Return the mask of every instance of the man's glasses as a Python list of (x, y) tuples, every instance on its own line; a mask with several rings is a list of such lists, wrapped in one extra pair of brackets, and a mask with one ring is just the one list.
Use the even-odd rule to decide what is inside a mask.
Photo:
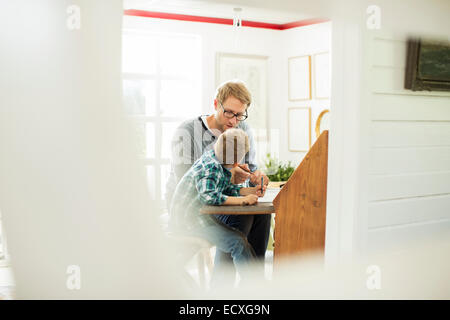
[(223, 111), (225, 117), (229, 119), (233, 118), (234, 116), (239, 121), (243, 121), (248, 118), (247, 110), (246, 112), (245, 110), (245, 114), (236, 114), (230, 111), (224, 109), (223, 105), (220, 102), (220, 105)]

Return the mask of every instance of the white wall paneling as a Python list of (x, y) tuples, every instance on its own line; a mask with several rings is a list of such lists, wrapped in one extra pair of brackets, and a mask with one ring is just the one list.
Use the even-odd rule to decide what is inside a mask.
[(369, 252), (378, 253), (385, 251), (387, 249), (391, 250), (407, 248), (412, 246), (423, 245), (426, 243), (430, 243), (434, 240), (438, 239), (450, 230), (450, 219), (443, 219), (441, 220), (431, 221), (402, 225), (400, 226), (388, 227), (377, 229), (372, 229), (368, 231), (368, 243), (367, 248)]
[(413, 174), (383, 175), (371, 175), (369, 179), (369, 184), (370, 200), (393, 199), (430, 195), (445, 194), (450, 193), (450, 171), (446, 172)]
[(370, 174), (377, 175), (401, 174), (410, 173), (435, 172), (442, 172), (446, 171), (450, 172), (450, 147), (426, 147), (396, 148), (372, 148), (370, 151)]
[(367, 159), (368, 181), (367, 225), (366, 230), (367, 252), (375, 252), (397, 246), (411, 244), (415, 241), (425, 241), (450, 231), (450, 94), (446, 92), (414, 92), (403, 89), (406, 60), (406, 36), (379, 36), (367, 33), (367, 49), (370, 53), (370, 58), (364, 68), (370, 79), (370, 84), (368, 88), (369, 128), (368, 133), (369, 155)]
[(432, 121), (412, 121), (406, 120), (404, 121), (399, 120), (395, 121), (372, 121), (371, 130), (371, 147), (403, 147), (446, 146), (450, 146), (450, 122)]
[(411, 94), (373, 94), (370, 113), (371, 120), (395, 120), (404, 121), (408, 120), (425, 121), (431, 121), (435, 120), (444, 121), (450, 121), (450, 115), (449, 98), (443, 94), (435, 93)]
[(414, 198), (410, 198), (395, 200), (390, 200), (372, 201), (369, 206), (369, 221), (368, 226), (370, 229), (398, 225), (424, 222), (429, 221), (435, 221), (443, 219), (450, 219), (450, 194), (446, 194), (442, 195), (424, 196)]

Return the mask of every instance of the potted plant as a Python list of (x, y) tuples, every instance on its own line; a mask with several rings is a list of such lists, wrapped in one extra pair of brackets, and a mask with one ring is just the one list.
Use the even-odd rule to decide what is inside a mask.
[(293, 173), (295, 169), (291, 164), (291, 160), (287, 164), (283, 164), (278, 160), (271, 157), (269, 152), (266, 156), (265, 164), (265, 168), (264, 172), (270, 180), (269, 187), (282, 187)]

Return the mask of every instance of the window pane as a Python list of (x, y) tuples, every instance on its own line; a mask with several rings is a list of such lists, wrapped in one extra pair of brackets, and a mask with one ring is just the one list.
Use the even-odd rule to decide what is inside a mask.
[(150, 198), (151, 200), (155, 200), (156, 188), (156, 182), (155, 184), (156, 179), (155, 174), (155, 170), (154, 166), (150, 165), (148, 166), (146, 166), (147, 172), (147, 179), (148, 189), (150, 194)]
[(136, 140), (138, 152), (138, 156), (142, 157), (151, 158), (155, 158), (155, 133), (154, 124), (151, 122), (141, 123), (136, 123), (135, 127), (136, 133)]
[(175, 122), (165, 122), (163, 123), (162, 124), (162, 142), (161, 147), (162, 145), (161, 156), (163, 158), (170, 159), (171, 157), (171, 139), (172, 139), (176, 129), (179, 125), (181, 123)]
[(155, 74), (157, 69), (157, 38), (153, 35), (147, 34), (143, 35), (129, 34), (124, 34), (122, 40), (122, 71), (126, 73), (132, 73)]
[(123, 79), (123, 94), (124, 104), (127, 114), (132, 115), (143, 115), (152, 116), (156, 114), (156, 86), (154, 80), (141, 80)]
[(170, 171), (170, 165), (166, 164), (162, 165), (161, 166), (161, 195), (163, 202), (164, 207), (165, 206), (165, 202), (166, 184), (169, 177)]
[(185, 80), (164, 80), (161, 83), (160, 100), (161, 115), (166, 116), (192, 117), (198, 115), (198, 111), (201, 110), (199, 95), (200, 90), (198, 88), (196, 82)]
[(145, 142), (145, 125), (141, 123), (135, 123), (134, 126), (135, 133), (134, 137), (136, 145), (136, 149), (138, 150), (138, 156), (142, 158), (146, 157)]
[(149, 122), (148, 121), (145, 125), (146, 133), (146, 157), (149, 158), (154, 158), (155, 156), (155, 128), (153, 123)]

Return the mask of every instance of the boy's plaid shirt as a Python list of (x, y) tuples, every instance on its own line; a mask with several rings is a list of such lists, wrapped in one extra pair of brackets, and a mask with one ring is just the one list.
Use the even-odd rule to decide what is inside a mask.
[(240, 196), (239, 192), (243, 185), (235, 185), (230, 182), (231, 176), (231, 172), (220, 164), (215, 155), (214, 150), (209, 150), (202, 155), (185, 174), (177, 185), (170, 207), (170, 226), (177, 229), (190, 229), (208, 224), (209, 215), (203, 215), (199, 213), (199, 209), (204, 205), (220, 205), (225, 202), (228, 196)]

